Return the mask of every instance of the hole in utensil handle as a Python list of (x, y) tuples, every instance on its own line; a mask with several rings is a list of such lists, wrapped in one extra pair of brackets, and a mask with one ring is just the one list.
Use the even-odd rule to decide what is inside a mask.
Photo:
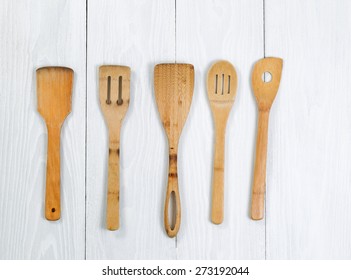
[(173, 190), (170, 194), (169, 198), (168, 211), (168, 218), (167, 216), (169, 223), (170, 229), (173, 231), (175, 227), (176, 223), (176, 215), (177, 209), (176, 200), (176, 196), (174, 191)]

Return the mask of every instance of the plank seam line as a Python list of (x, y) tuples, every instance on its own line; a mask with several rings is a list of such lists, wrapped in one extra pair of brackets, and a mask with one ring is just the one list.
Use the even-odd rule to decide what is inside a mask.
[(85, 104), (85, 205), (85, 216), (84, 237), (84, 258), (86, 261), (87, 257), (87, 115), (88, 117), (87, 110), (88, 104), (87, 100), (88, 96), (87, 91), (87, 63), (88, 55), (87, 57), (88, 41), (87, 42), (88, 34), (88, 0), (86, 0), (85, 15), (85, 52), (86, 50), (85, 59), (85, 93), (86, 97)]
[(174, 0), (174, 4), (175, 12), (174, 10), (175, 25), (174, 29), (175, 35), (175, 51), (174, 55), (175, 59), (175, 63), (176, 63), (177, 57), (177, 6), (176, 1), (178, 0)]
[[(265, 210), (264, 217), (265, 215), (264, 229), (265, 227), (264, 234), (264, 256), (266, 261), (267, 259), (267, 189), (266, 187), (265, 201), (265, 205), (264, 212)], [(265, 0), (263, 0), (263, 53), (264, 59), (266, 56), (266, 36), (265, 27), (266, 29), (265, 22), (266, 19), (265, 14)]]
[[(175, 64), (177, 60), (177, 0), (174, 0), (174, 24), (175, 42), (174, 40), (175, 46), (175, 50), (174, 54)], [(177, 234), (175, 237), (175, 247), (176, 259), (178, 259), (178, 243)]]

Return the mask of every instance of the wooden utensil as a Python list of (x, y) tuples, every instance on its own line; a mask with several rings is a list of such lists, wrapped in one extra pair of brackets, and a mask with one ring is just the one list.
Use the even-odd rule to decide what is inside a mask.
[[(279, 58), (270, 57), (259, 60), (255, 65), (252, 74), (252, 86), (256, 99), (259, 111), (258, 120), (258, 126), (256, 148), (256, 155), (254, 171), (254, 176), (252, 192), (252, 197), (251, 216), (253, 220), (259, 220), (263, 218), (264, 214), (264, 199), (266, 184), (266, 161), (267, 153), (268, 131), (269, 112), (278, 90), (280, 82), (282, 70), (283, 60)], [(264, 82), (264, 74), (268, 72), (271, 76), (271, 80)]]
[(61, 211), (60, 206), (60, 135), (61, 127), (66, 117), (71, 111), (71, 101), (73, 77), (73, 70), (65, 67), (43, 67), (36, 70), (37, 80), (37, 87), (38, 111), (46, 122), (48, 133), (47, 171), (46, 178), (46, 186), (45, 213), (46, 219), (54, 221), (60, 219), (60, 215)]
[(121, 126), (129, 105), (130, 95), (130, 68), (126, 66), (105, 66), (107, 65), (99, 67), (99, 87), (100, 105), (108, 127), (109, 133), (109, 149), (108, 172), (107, 214), (106, 219), (107, 229), (116, 231), (119, 227), (119, 203), (120, 181), (119, 171), (120, 141), (120, 132)]
[[(169, 237), (175, 237), (180, 227), (181, 213), (181, 209), (178, 185), (177, 162), (177, 154), (179, 138), (190, 108), (194, 86), (194, 67), (190, 64), (160, 64), (155, 66), (154, 73), (154, 81), (155, 95), (160, 117), (167, 135), (169, 144), (169, 163), (168, 184), (167, 188), (164, 212), (164, 219), (165, 229)], [(169, 222), (169, 206), (171, 198), (175, 200), (175, 221), (173, 225)]]
[(225, 133), (227, 121), (229, 114), (235, 99), (237, 86), (237, 75), (234, 66), (226, 61), (220, 61), (211, 66), (207, 76), (207, 86), (208, 96), (215, 124), (215, 150), (214, 161), (212, 201), (212, 205), (211, 218), (213, 223), (218, 224), (222, 223), (223, 219), (224, 205), (223, 207), (224, 195), (224, 159), (225, 155), (224, 151), (225, 147)]

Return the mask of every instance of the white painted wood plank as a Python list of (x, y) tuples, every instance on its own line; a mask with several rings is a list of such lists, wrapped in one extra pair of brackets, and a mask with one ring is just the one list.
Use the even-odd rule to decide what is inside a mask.
[[(174, 61), (175, 46), (174, 25), (175, 6), (173, 0), (160, 0), (106, 1), (89, 1), (88, 10), (88, 137), (87, 178), (87, 259), (168, 259), (175, 258), (175, 240), (167, 237), (163, 228), (163, 209), (166, 186), (166, 139), (156, 109), (153, 90), (153, 68), (156, 63)], [(120, 230), (112, 232), (105, 229), (106, 200), (107, 188), (108, 133), (98, 101), (98, 67), (103, 64), (129, 65), (132, 69), (131, 84), (131, 100), (128, 113), (123, 125), (121, 139), (121, 148)]]
[(334, 1), (330, 0), (316, 1), (288, 1), (266, 0), (266, 56), (278, 56), (284, 58), (284, 67), (280, 89), (271, 113), (269, 139), (267, 173), (267, 257), (271, 259), (351, 259), (351, 146), (351, 78), (350, 62), (351, 58), (351, 3), (347, 1)]
[[(263, 56), (263, 7), (261, 1), (193, 1), (177, 0), (177, 49), (176, 54), (177, 62), (186, 62), (195, 64), (195, 91), (190, 114), (182, 136), (179, 154), (179, 169), (180, 189), (182, 208), (182, 223), (177, 242), (177, 257), (181, 259), (261, 259), (265, 257), (265, 225), (264, 221), (253, 222), (249, 217), (249, 211), (257, 112), (253, 94), (250, 87), (250, 74), (253, 63)], [(212, 167), (214, 144), (214, 128), (205, 85), (207, 72), (211, 64), (220, 59), (229, 60), (236, 68), (238, 75), (238, 88), (237, 97), (227, 124), (225, 161), (225, 215), (223, 224), (218, 226), (211, 223), (210, 219)]]
[[(85, 190), (84, 178), (85, 174), (85, 23), (85, 1), (0, 1), (0, 53), (1, 57), (0, 70), (0, 227), (0, 259), (84, 259), (85, 246), (84, 244)], [(75, 71), (72, 105), (72, 112), (63, 125), (61, 139), (61, 161), (62, 219), (56, 222), (48, 222), (44, 216), (44, 206), (47, 144), (47, 131), (44, 122), (37, 112), (36, 85), (35, 70), (39, 67), (49, 65), (62, 65), (70, 67)]]

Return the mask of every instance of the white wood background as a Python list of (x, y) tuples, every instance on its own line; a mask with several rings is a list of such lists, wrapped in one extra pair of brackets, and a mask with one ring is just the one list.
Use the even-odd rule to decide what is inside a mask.
[[(350, 1), (314, 0), (305, 1), (257, 0), (216, 1), (212, 0), (139, 0), (17, 1), (3, 0), (0, 4), (0, 259), (351, 259), (351, 108), (351, 5)], [(182, 224), (177, 238), (169, 239), (163, 230), (163, 208), (167, 176), (167, 157), (166, 137), (158, 117), (153, 91), (153, 68), (158, 62), (191, 62), (195, 67), (195, 86), (193, 102), (182, 136), (179, 151), (179, 174), (182, 211)], [(62, 217), (59, 222), (47, 222), (44, 217), (44, 204), (47, 138), (46, 126), (36, 110), (35, 69), (47, 65), (65, 65), (75, 70), (72, 112), (64, 124), (61, 137)], [(107, 130), (98, 102), (98, 67), (103, 64), (122, 64), (132, 67), (130, 107), (122, 129), (121, 150), (121, 229), (114, 232), (105, 230), (107, 163)], [(227, 124), (225, 178), (225, 221), (220, 227), (210, 223), (210, 203), (213, 150), (213, 125), (205, 87), (206, 73), (211, 64), (218, 59), (227, 59), (235, 65), (239, 80), (237, 98)], [(285, 61), (279, 92), (271, 111), (267, 168), (266, 218), (260, 222), (250, 220), (249, 211), (255, 142), (257, 111), (250, 83), (252, 65), (265, 55), (282, 57)]]

